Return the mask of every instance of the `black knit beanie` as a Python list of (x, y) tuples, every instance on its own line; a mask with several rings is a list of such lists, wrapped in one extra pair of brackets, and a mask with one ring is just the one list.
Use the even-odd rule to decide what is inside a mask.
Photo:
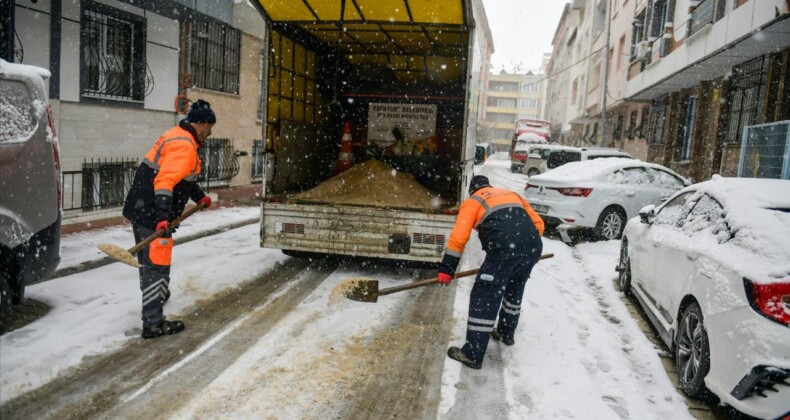
[(210, 106), (210, 103), (199, 98), (196, 102), (192, 103), (191, 108), (187, 116), (187, 121), (191, 123), (205, 123), (216, 124), (216, 117), (213, 111)]
[(490, 187), (489, 179), (485, 176), (477, 175), (472, 178), (469, 188), (469, 193), (470, 195), (482, 188), (486, 187)]

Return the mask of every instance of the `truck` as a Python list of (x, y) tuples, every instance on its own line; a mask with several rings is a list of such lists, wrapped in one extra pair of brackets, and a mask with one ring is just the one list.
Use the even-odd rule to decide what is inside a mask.
[[(279, 249), (291, 256), (326, 254), (428, 263), (440, 262), (460, 204), (465, 199), (474, 168), (476, 126), (485, 76), (493, 44), (481, 0), (450, 0), (439, 2), (404, 0), (396, 5), (391, 2), (332, 0), (304, 0), (297, 2), (259, 0), (253, 2), (264, 21), (268, 47), (261, 52), (264, 64), (263, 129), (264, 156), (260, 229), (260, 247)], [(413, 204), (412, 197), (430, 194), (430, 205)], [(334, 196), (314, 192), (336, 191)]]
[(530, 152), (530, 145), (541, 144), (545, 144), (550, 142), (551, 123), (547, 121), (536, 119), (518, 119), (516, 122), (516, 129), (513, 136), (510, 150), (511, 166), (511, 172), (515, 172), (520, 173), (524, 171), (527, 159)]

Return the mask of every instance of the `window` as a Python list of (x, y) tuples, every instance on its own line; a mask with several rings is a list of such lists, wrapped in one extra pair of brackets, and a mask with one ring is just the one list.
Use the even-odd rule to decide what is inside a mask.
[(634, 137), (635, 132), (637, 128), (638, 110), (634, 110), (630, 113), (629, 120), (627, 131), (627, 138), (629, 139), (633, 139)]
[(746, 126), (762, 123), (761, 106), (765, 93), (767, 74), (767, 68), (766, 57), (760, 57), (735, 67), (733, 71), (734, 75), (730, 97), (731, 108), (726, 143), (740, 143), (743, 131)]
[(261, 181), (263, 177), (263, 171), (264, 157), (262, 144), (262, 140), (253, 140), (253, 144), (251, 158), (251, 181)]
[(682, 128), (683, 129), (681, 146), (679, 150), (679, 161), (687, 161), (691, 158), (691, 153), (694, 136), (695, 125), (697, 106), (697, 96), (690, 96), (687, 101), (685, 122)]
[[(137, 161), (122, 159), (104, 160), (92, 160), (83, 162), (81, 173), (77, 174), (74, 172), (64, 173), (64, 177), (71, 174), (72, 188), (74, 180), (81, 176), (81, 193), (80, 208), (84, 210), (94, 210), (102, 208), (115, 207), (123, 205), (125, 197), (132, 183), (137, 166)], [(70, 208), (74, 208), (73, 197)]]
[(529, 99), (520, 99), (519, 102), (519, 108), (539, 108), (540, 103), (538, 99), (527, 98)]
[(616, 70), (620, 70), (622, 66), (622, 58), (625, 54), (624, 50), (625, 46), (625, 35), (622, 35), (619, 41), (618, 47), (618, 51), (616, 63)]
[(82, 2), (81, 46), (81, 97), (86, 98), (108, 99), (126, 101), (143, 101), (145, 94), (145, 79), (146, 73), (145, 40), (144, 36), (145, 22), (143, 18), (88, 0)]
[(652, 108), (651, 119), (648, 135), (648, 142), (654, 145), (658, 145), (663, 144), (665, 127), (666, 123), (667, 106), (665, 102), (659, 102), (661, 103), (654, 104)]
[(649, 172), (653, 179), (653, 183), (660, 188), (678, 190), (685, 186), (684, 182), (678, 177), (667, 172), (666, 171), (654, 168), (648, 168)]
[(265, 78), (265, 50), (261, 50), (259, 54), (259, 68), (258, 93), (257, 120), (259, 121), (263, 121), (263, 108), (264, 98), (263, 94), (265, 90), (264, 84)]
[(224, 184), (228, 184), (231, 179), (239, 173), (239, 164), (232, 145), (229, 139), (215, 138), (210, 138), (205, 141), (203, 146), (198, 149), (199, 156), (201, 160), (201, 171), (197, 177), (197, 181), (205, 184), (209, 186), (214, 183)]
[(686, 214), (687, 214), (694, 202), (688, 202), (692, 194), (692, 191), (688, 191), (677, 196), (665, 204), (657, 213), (653, 221), (654, 224), (668, 226), (676, 226), (681, 222), (681, 218)]
[(518, 92), (519, 88), (519, 82), (509, 82), (493, 81), (489, 81), (489, 90), (507, 92)]
[(652, 4), (651, 17), (649, 29), (649, 38), (659, 38), (663, 36), (665, 29), (667, 10), (667, 0), (657, 0)]
[(642, 109), (642, 113), (640, 121), (636, 131), (635, 136), (641, 138), (645, 138), (647, 135), (647, 131), (648, 125), (650, 121), (650, 114), (651, 110), (649, 106)]
[(601, 65), (600, 61), (593, 66), (592, 71), (590, 75), (589, 82), (588, 92), (599, 86), (601, 77)]
[(723, 243), (731, 237), (730, 231), (724, 218), (724, 209), (719, 202), (707, 194), (703, 194), (696, 202), (693, 208), (688, 214), (682, 222), (682, 231), (693, 237), (708, 236), (715, 238), (716, 242)]
[(522, 83), (520, 91), (524, 93), (534, 92), (538, 92), (540, 87), (540, 83), (539, 81), (537, 82), (530, 82)]
[(651, 180), (645, 168), (626, 168), (622, 169), (618, 169), (608, 177), (608, 181), (615, 184), (634, 185), (647, 185), (651, 183)]
[(573, 80), (572, 87), (571, 100), (571, 104), (576, 104), (577, 100), (578, 90), (578, 78)]
[(487, 105), (491, 107), (495, 107), (514, 108), (516, 107), (516, 99), (512, 98), (501, 98), (493, 97), (489, 96), (487, 100)]
[(240, 31), (219, 22), (190, 22), (190, 40), (191, 45), (190, 58), (190, 64), (193, 77), (193, 82), (196, 87), (228, 93), (239, 94), (240, 48)]
[(622, 114), (618, 114), (615, 121), (615, 125), (612, 134), (612, 138), (613, 140), (617, 140), (621, 138), (622, 136), (623, 127), (624, 123), (624, 115)]
[(486, 120), (492, 122), (515, 123), (516, 118), (515, 114), (491, 112), (490, 112), (486, 114)]
[(637, 46), (644, 40), (645, 36), (645, 15), (646, 11), (642, 11), (635, 19), (633, 22), (632, 35), (631, 43), (632, 43), (630, 55), (630, 60), (633, 61), (637, 59), (638, 51)]

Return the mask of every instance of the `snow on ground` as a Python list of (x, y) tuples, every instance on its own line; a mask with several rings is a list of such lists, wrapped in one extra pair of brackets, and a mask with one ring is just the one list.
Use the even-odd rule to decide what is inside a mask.
[[(558, 241), (544, 238), (544, 253), (555, 253), (555, 257), (538, 263), (527, 286), (515, 347), (492, 345), (488, 351), (501, 351), (504, 368), (505, 396), (483, 384), (472, 385), (484, 398), (506, 400), (509, 419), (544, 418), (691, 418), (682, 399), (665, 374), (655, 349), (638, 328), (613, 286), (619, 244), (615, 241), (569, 247)], [(391, 295), (374, 305), (348, 301), (330, 310), (327, 306), (331, 291), (344, 278), (376, 275), (385, 287), (410, 280), (392, 268), (376, 274), (350, 263), (343, 265), (265, 335), (263, 339), (182, 407), (175, 417), (244, 417), (307, 418), (331, 415), (320, 410), (321, 403), (353, 388), (357, 372), (349, 355), (367, 350), (363, 338), (381, 325), (408, 295)], [(119, 263), (29, 287), (28, 297), (46, 302), (52, 309), (43, 319), (0, 337), (1, 357), (0, 403), (42, 385), (69, 367), (78, 365), (84, 356), (110, 351), (136, 338), (140, 327), (140, 297), (136, 270)], [(286, 258), (279, 251), (259, 248), (256, 224), (178, 246), (175, 251), (171, 287), (174, 293), (165, 313), (178, 317), (196, 300), (248, 281)], [(456, 361), (445, 359), (438, 419), (446, 416), (456, 401), (456, 392), (469, 372)], [(457, 290), (450, 345), (462, 345), (465, 332), (471, 278), (453, 281)], [(522, 191), (527, 176), (509, 173), (509, 161), (491, 159), (475, 172), (490, 176), (492, 185)], [(82, 235), (79, 240), (98, 243), (117, 237), (123, 245), (131, 235), (125, 226)], [(485, 256), (474, 234), (462, 259), (461, 269), (477, 268)], [(337, 375), (337, 389), (315, 385), (313, 365), (328, 366), (322, 373)], [(329, 346), (343, 350), (330, 360), (315, 360), (314, 348)], [(64, 258), (81, 259), (71, 253), (67, 236)], [(177, 234), (188, 234), (194, 226), (184, 226)], [(388, 351), (402, 351), (395, 345)]]

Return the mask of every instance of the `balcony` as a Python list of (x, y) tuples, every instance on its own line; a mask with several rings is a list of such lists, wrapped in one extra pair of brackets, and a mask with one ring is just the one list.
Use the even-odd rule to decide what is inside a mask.
[(698, 85), (702, 81), (712, 80), (723, 76), (734, 66), (750, 59), (781, 50), (790, 46), (790, 14), (786, 13), (776, 17), (775, 10), (785, 10), (784, 0), (751, 0), (725, 15), (722, 6), (725, 0), (703, 0), (696, 6), (688, 23), (687, 36), (675, 50), (646, 67), (627, 82), (625, 96), (631, 100), (652, 100), (665, 94)]

